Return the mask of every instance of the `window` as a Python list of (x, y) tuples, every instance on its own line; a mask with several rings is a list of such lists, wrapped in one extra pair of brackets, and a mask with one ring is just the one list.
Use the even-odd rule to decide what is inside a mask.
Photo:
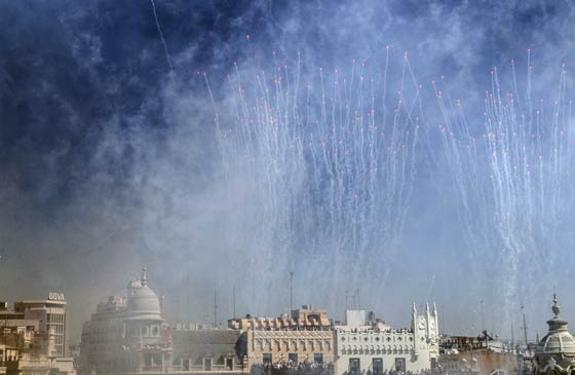
[(381, 375), (383, 372), (383, 362), (382, 358), (373, 358), (372, 361), (372, 370), (374, 375)]
[(319, 364), (323, 364), (323, 353), (314, 353), (314, 363)]
[(406, 370), (406, 365), (405, 358), (395, 358), (395, 370), (399, 372), (405, 372)]
[(207, 371), (211, 371), (212, 369), (212, 359), (210, 358), (204, 358), (204, 370)]
[(148, 353), (144, 355), (144, 363), (145, 367), (160, 367), (162, 364), (162, 357), (160, 353)]
[(298, 364), (298, 354), (296, 353), (289, 353), (288, 356), (288, 361), (292, 363), (293, 364)]
[(270, 353), (263, 353), (262, 356), (262, 363), (265, 364), (271, 364), (272, 362), (272, 354)]
[(358, 358), (350, 358), (349, 361), (349, 373), (352, 374), (356, 374), (360, 372), (361, 371), (360, 364), (360, 359)]

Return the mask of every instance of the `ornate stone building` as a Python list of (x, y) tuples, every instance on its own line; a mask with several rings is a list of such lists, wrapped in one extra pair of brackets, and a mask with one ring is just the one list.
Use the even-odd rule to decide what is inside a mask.
[(243, 331), (243, 337), (246, 343), (245, 368), (251, 370), (254, 366), (265, 365), (274, 365), (295, 366), (299, 364), (311, 364), (327, 366), (333, 363), (334, 358), (333, 337), (333, 327), (326, 310), (316, 310), (304, 305), (301, 309), (292, 311), (291, 316), (285, 315), (275, 318), (256, 318), (249, 316), (239, 319), (233, 319), (229, 321), (229, 327)]
[(160, 299), (149, 286), (145, 268), (140, 279), (132, 281), (128, 284), (126, 297), (110, 297), (106, 302), (99, 304), (96, 313), (92, 314), (91, 320), (84, 324), (80, 345), (79, 368), (79, 375), (132, 375), (137, 374), (190, 375), (194, 374), (215, 375), (224, 373), (227, 375), (240, 374), (243, 370), (242, 362), (237, 352), (242, 346), (239, 340), (242, 331), (199, 327), (194, 325), (181, 325), (171, 328), (162, 317)]
[(479, 337), (457, 336), (443, 336), (440, 343), (440, 354), (439, 363), (441, 371), (450, 375), (460, 375), (483, 374), (495, 375), (510, 374), (518, 374), (523, 372), (522, 363), (516, 346), (511, 343), (505, 343), (495, 339), (485, 331)]
[(534, 360), (534, 369), (536, 375), (544, 374), (548, 375), (555, 374), (569, 374), (575, 370), (575, 340), (568, 330), (568, 322), (559, 318), (560, 308), (556, 295), (554, 295), (552, 310), (555, 317), (547, 321), (549, 328), (547, 335), (543, 337), (537, 345)]
[(245, 351), (244, 346), (240, 340), (241, 332), (238, 330), (207, 328), (191, 324), (179, 324), (172, 330), (173, 342), (173, 354), (172, 371), (176, 373), (191, 373), (196, 372), (205, 373), (209, 372), (214, 373), (239, 374), (243, 372), (243, 365), (242, 358)]
[(92, 314), (92, 319), (84, 324), (81, 338), (79, 368), (79, 374), (86, 374), (109, 375), (131, 373), (166, 373), (171, 363), (171, 344), (168, 326), (162, 317), (159, 299), (148, 285), (146, 272), (144, 268), (141, 278), (130, 282), (127, 289), (127, 298), (117, 297), (110, 297), (107, 302), (99, 304), (96, 313)]
[(414, 304), (412, 314), (412, 323), (410, 329), (393, 329), (382, 321), (374, 318), (372, 313), (368, 314), (362, 310), (346, 311), (346, 325), (335, 326), (335, 344), (336, 354), (335, 371), (337, 375), (371, 372), (373, 374), (380, 374), (386, 371), (417, 372), (435, 367), (439, 352), (439, 339), (438, 314), (435, 305), (431, 313), (428, 305), (423, 315), (419, 315)]

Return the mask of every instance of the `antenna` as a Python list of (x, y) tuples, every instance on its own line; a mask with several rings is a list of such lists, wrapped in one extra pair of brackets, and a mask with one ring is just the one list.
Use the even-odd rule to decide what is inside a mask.
[(290, 278), (290, 286), (289, 284), (290, 290), (290, 297), (289, 295), (290, 301), (289, 299), (290, 307), (290, 315), (293, 308), (293, 280), (294, 272), (292, 271), (289, 272)]
[(486, 330), (485, 326), (485, 322), (484, 305), (484, 300), (482, 299), (480, 300), (480, 304), (481, 322), (481, 329), (482, 331)]
[(528, 338), (527, 329), (526, 318), (523, 305), (522, 303), (521, 307), (523, 323), (523, 330), (525, 345), (528, 346)]
[(185, 301), (185, 306), (186, 312), (185, 310), (186, 315), (189, 315), (190, 313), (190, 295), (189, 295), (191, 288), (190, 273), (187, 273), (186, 278), (186, 282)]
[(236, 289), (234, 284), (232, 291), (232, 295), (233, 313), (233, 318), (235, 319), (237, 317), (236, 314)]
[(215, 289), (214, 292), (214, 328), (218, 327), (217, 326), (217, 311), (218, 307), (217, 302), (217, 289)]

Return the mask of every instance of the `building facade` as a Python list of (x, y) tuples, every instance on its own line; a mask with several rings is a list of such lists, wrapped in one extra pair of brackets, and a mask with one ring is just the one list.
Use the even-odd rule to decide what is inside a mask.
[(140, 278), (128, 284), (126, 297), (110, 297), (106, 302), (100, 303), (89, 321), (84, 324), (81, 339), (79, 358), (79, 375), (110, 375), (161, 374), (165, 375), (176, 374), (187, 375), (200, 374), (207, 375), (243, 373), (243, 364), (236, 351), (241, 347), (238, 342), (242, 332), (237, 330), (206, 328), (193, 325), (177, 325), (171, 328), (162, 316), (160, 300), (149, 286), (145, 269)]
[(242, 359), (245, 347), (240, 339), (242, 333), (238, 330), (224, 329), (204, 327), (193, 324), (179, 324), (172, 329), (173, 343), (173, 352), (172, 371), (182, 373), (241, 374), (244, 370)]
[(414, 304), (412, 314), (412, 323), (410, 329), (393, 329), (382, 321), (374, 318), (373, 314), (362, 310), (347, 310), (346, 315), (346, 323), (335, 327), (335, 371), (336, 375), (365, 373), (378, 374), (394, 371), (403, 372), (419, 372), (433, 369), (436, 365), (439, 353), (439, 337), (438, 314), (434, 305), (432, 313), (427, 305), (423, 315), (419, 315)]
[(24, 319), (33, 320), (40, 321), (39, 332), (48, 334), (54, 341), (54, 350), (51, 356), (58, 357), (65, 357), (67, 354), (67, 336), (66, 301), (63, 294), (59, 293), (49, 293), (49, 298), (46, 300), (32, 300), (15, 302), (14, 307), (14, 311), (24, 313)]
[(53, 357), (55, 340), (49, 335), (38, 330), (39, 321), (24, 321), (27, 325), (18, 325), (16, 321), (11, 321), (11, 326), (6, 325), (1, 328), (0, 335), (0, 374), (10, 375), (14, 375), (18, 374), (23, 375), (74, 375), (76, 374), (72, 358), (60, 357)]
[(146, 272), (145, 268), (140, 279), (131, 281), (128, 285), (126, 297), (110, 297), (107, 301), (98, 305), (96, 313), (92, 314), (91, 320), (84, 324), (81, 339), (79, 363), (79, 373), (84, 374), (110, 375), (134, 373), (167, 373), (171, 363), (171, 339), (169, 333), (169, 328), (162, 317), (161, 312), (160, 300), (148, 285)]
[(520, 357), (516, 347), (513, 345), (496, 340), (484, 331), (479, 337), (453, 336), (446, 336), (442, 338), (440, 345), (440, 354), (439, 365), (441, 372), (451, 375), (459, 375), (482, 374), (490, 375), (503, 374), (515, 374), (520, 372), (521, 368)]
[(326, 310), (315, 310), (308, 306), (304, 306), (300, 309), (293, 310), (291, 315), (284, 315), (276, 318), (264, 317), (257, 318), (249, 316), (239, 319), (233, 319), (229, 321), (229, 328), (242, 330), (246, 350), (244, 362), (244, 367), (249, 371), (257, 367), (265, 366), (286, 367), (295, 367), (299, 365), (329, 366), (333, 364), (334, 358), (333, 333), (333, 327)]
[(6, 302), (0, 303), (0, 318), (6, 326), (22, 325), (26, 326), (32, 324), (36, 325), (36, 330), (41, 334), (47, 335), (49, 339), (53, 341), (52, 352), (47, 354), (52, 357), (66, 357), (67, 337), (66, 301), (63, 294), (50, 292), (47, 300), (31, 300), (19, 301), (14, 303), (13, 309), (9, 309)]

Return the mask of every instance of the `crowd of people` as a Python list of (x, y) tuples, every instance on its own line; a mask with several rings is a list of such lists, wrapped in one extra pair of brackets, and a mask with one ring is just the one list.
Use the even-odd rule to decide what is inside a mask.
[(348, 371), (344, 372), (344, 375), (437, 375), (441, 372), (430, 370), (424, 370), (416, 372), (408, 371), (393, 370), (389, 370), (385, 369), (386, 370), (366, 370)]
[[(320, 363), (294, 363), (290, 361), (285, 362), (271, 363), (260, 364), (252, 366), (251, 371), (251, 375), (334, 375), (334, 370), (333, 365), (329, 365)], [(387, 369), (378, 371), (368, 370), (346, 371), (343, 375), (439, 375), (441, 371), (425, 370), (417, 372), (408, 371), (388, 370)]]
[(306, 362), (301, 363), (297, 363), (290, 361), (283, 361), (276, 363), (266, 363), (252, 366), (251, 371), (251, 375), (325, 375), (334, 375), (333, 366), (321, 363), (314, 362), (310, 363)]

